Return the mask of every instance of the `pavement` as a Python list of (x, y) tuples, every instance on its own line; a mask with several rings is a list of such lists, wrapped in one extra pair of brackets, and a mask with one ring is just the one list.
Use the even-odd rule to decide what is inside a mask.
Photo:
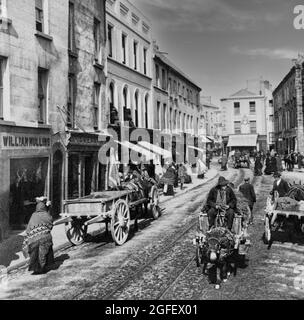
[[(22, 251), (22, 245), (25, 235), (25, 231), (21, 232), (12, 232), (9, 238), (3, 240), (0, 244), (0, 273), (3, 270), (8, 273), (27, 264), (29, 258), (25, 258)], [(162, 194), (160, 194), (160, 206), (175, 197), (177, 197), (203, 185), (212, 180), (218, 177), (218, 170), (212, 167), (206, 174), (204, 179), (198, 179), (194, 174), (192, 177), (192, 183), (185, 185), (183, 190), (179, 190), (181, 189), (176, 187), (174, 196), (165, 196)], [(52, 232), (53, 242), (53, 249), (55, 253), (60, 250), (70, 247), (71, 245), (66, 236), (65, 231), (65, 225), (58, 225), (53, 228)], [(93, 224), (88, 227), (88, 233), (94, 236), (95, 235), (105, 230), (104, 224)]]

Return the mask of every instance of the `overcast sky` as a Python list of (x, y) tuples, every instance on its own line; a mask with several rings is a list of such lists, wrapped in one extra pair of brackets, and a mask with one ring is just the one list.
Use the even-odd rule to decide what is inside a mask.
[(129, 0), (136, 6), (150, 19), (153, 29), (153, 37), (157, 40), (161, 51), (168, 52), (168, 57), (197, 83), (201, 86), (203, 95), (212, 97), (214, 102), (219, 103), (219, 99), (232, 94), (245, 87), (248, 80), (262, 77), (270, 81), (275, 88), (292, 66), (292, 59), (298, 56), (298, 52), (304, 52), (304, 30), (296, 30), (293, 25), (293, 21), (296, 16), (293, 12), (295, 6), (302, 3), (302, 1), (292, 0)]

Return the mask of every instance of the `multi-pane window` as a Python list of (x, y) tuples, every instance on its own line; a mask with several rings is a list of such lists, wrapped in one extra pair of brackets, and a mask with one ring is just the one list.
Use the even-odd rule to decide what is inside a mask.
[(239, 102), (235, 102), (234, 105), (234, 115), (239, 115), (240, 113), (240, 103)]
[(250, 121), (250, 133), (257, 133), (256, 122), (257, 121)]
[(69, 20), (68, 39), (68, 49), (72, 51), (75, 51), (75, 14), (74, 3), (70, 2), (69, 3)]
[(166, 74), (164, 69), (162, 69), (162, 89), (165, 90), (166, 90)]
[(160, 78), (159, 67), (157, 64), (155, 67), (156, 81), (156, 86), (159, 87), (160, 85)]
[(110, 25), (108, 25), (107, 39), (108, 41), (108, 56), (111, 57), (112, 57), (113, 53), (113, 27)]
[(125, 34), (122, 34), (122, 63), (125, 64), (126, 64), (126, 39), (127, 41), (126, 37), (127, 38)]
[(145, 112), (144, 116), (145, 122), (145, 128), (148, 128), (149, 127), (148, 120), (148, 96), (146, 96), (145, 99)]
[(147, 72), (147, 50), (145, 47), (143, 50), (143, 58), (144, 62), (143, 60), (144, 64), (144, 73), (146, 76)]
[(156, 129), (161, 129), (160, 126), (160, 103), (161, 102), (157, 101), (157, 110), (156, 117), (156, 121), (155, 126), (156, 124)]
[(99, 129), (98, 128), (98, 122), (99, 110), (100, 92), (100, 84), (98, 83), (94, 83), (94, 87), (93, 102), (93, 125), (95, 130)]
[(138, 119), (139, 102), (138, 92), (136, 92), (135, 95), (135, 125), (137, 128), (139, 124)]
[(251, 114), (256, 114), (256, 102), (254, 101), (250, 102), (249, 101), (250, 113)]
[(35, 4), (36, 22), (36, 30), (40, 32), (44, 32), (44, 19), (43, 4), (43, 0), (35, 0)]
[(134, 42), (133, 45), (133, 49), (134, 65), (134, 69), (137, 70), (137, 56), (138, 48), (138, 44), (135, 40)]
[(4, 73), (4, 64), (5, 60), (0, 57), (0, 119), (3, 119), (3, 114), (4, 96), (4, 79), (3, 81)]
[(101, 24), (99, 20), (95, 18), (94, 19), (94, 41), (95, 59), (96, 61), (100, 62), (101, 58)]
[(46, 113), (47, 97), (47, 93), (48, 71), (44, 69), (40, 68), (38, 68), (38, 122), (41, 123), (45, 123), (46, 121)]
[(235, 134), (241, 134), (241, 121), (235, 121), (234, 124), (234, 130)]
[(75, 77), (74, 75), (70, 75), (68, 79), (69, 85), (68, 95), (67, 114), (67, 126), (73, 128), (74, 126), (74, 116), (75, 104), (74, 95), (75, 81)]

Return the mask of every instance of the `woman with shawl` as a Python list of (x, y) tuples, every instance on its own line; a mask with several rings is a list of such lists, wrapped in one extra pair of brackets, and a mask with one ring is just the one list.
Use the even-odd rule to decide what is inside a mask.
[(258, 153), (255, 159), (254, 171), (254, 175), (257, 176), (261, 176), (262, 174), (262, 170), (263, 166), (261, 154), (259, 153)]
[(26, 231), (26, 237), (23, 244), (23, 250), (28, 253), (30, 259), (28, 271), (33, 271), (33, 274), (41, 274), (46, 272), (49, 265), (53, 263), (54, 259), (53, 250), (53, 245), (51, 232), (53, 225), (53, 220), (49, 212), (49, 207), (50, 203), (48, 202), (46, 197), (35, 198), (37, 203), (36, 207), (36, 211), (32, 215), (28, 224)]
[(166, 196), (170, 195), (174, 195), (174, 185), (176, 176), (176, 172), (174, 167), (171, 164), (161, 179), (160, 182), (164, 184), (164, 195)]

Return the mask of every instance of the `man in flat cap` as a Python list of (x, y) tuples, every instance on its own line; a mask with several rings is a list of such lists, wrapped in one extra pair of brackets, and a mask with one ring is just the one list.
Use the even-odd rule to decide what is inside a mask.
[(230, 182), (220, 175), (217, 185), (211, 189), (208, 195), (207, 200), (206, 207), (208, 215), (209, 225), (210, 228), (214, 226), (216, 217), (219, 209), (225, 210), (227, 218), (227, 226), (230, 231), (232, 229), (233, 223), (237, 202), (236, 197), (232, 189), (228, 185)]

